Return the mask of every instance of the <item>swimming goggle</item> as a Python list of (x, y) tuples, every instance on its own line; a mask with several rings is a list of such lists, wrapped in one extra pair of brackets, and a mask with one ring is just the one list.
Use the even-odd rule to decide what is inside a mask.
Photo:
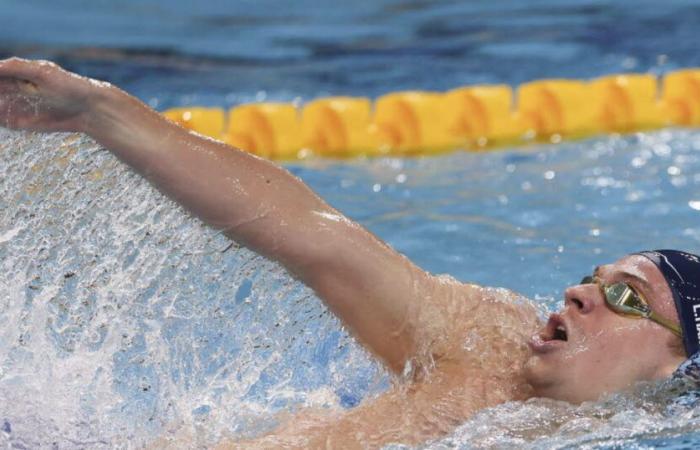
[(626, 283), (620, 282), (607, 286), (597, 277), (593, 276), (586, 276), (581, 280), (580, 284), (597, 284), (602, 289), (606, 303), (616, 313), (638, 318), (646, 318), (668, 329), (681, 338), (683, 337), (680, 326), (653, 311), (641, 294), (637, 293), (633, 288)]

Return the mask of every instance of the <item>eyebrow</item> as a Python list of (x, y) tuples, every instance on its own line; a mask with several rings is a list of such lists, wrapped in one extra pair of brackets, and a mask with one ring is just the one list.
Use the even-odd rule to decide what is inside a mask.
[(651, 285), (644, 279), (632, 273), (623, 271), (619, 273), (627, 280), (632, 280), (644, 291), (643, 295), (648, 299), (652, 293)]
[[(645, 297), (648, 297), (652, 290), (650, 285), (648, 282), (637, 275), (626, 271), (622, 271), (618, 272), (627, 280), (631, 280), (632, 281), (644, 290)], [(601, 266), (596, 266), (593, 273), (594, 276), (599, 277), (598, 273)]]

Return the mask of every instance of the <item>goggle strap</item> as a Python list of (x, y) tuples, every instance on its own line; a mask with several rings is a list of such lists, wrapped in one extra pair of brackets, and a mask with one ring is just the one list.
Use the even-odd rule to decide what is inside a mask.
[(673, 332), (677, 336), (682, 338), (683, 336), (680, 326), (658, 314), (653, 311), (650, 311), (648, 318), (653, 321), (663, 326)]

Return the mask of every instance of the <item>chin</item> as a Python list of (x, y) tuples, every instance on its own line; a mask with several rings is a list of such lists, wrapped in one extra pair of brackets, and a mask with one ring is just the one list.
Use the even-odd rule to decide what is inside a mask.
[(575, 386), (570, 383), (553, 383), (555, 384), (542, 385), (538, 387), (533, 387), (535, 396), (543, 398), (547, 398), (555, 400), (567, 402), (573, 404), (579, 404), (588, 401), (594, 401), (600, 398), (603, 393), (599, 392), (582, 392)]
[(552, 385), (554, 381), (551, 376), (553, 372), (551, 368), (547, 368), (538, 356), (531, 356), (524, 366), (523, 373), (526, 381), (532, 388), (536, 396), (543, 397), (542, 393), (547, 391), (548, 387)]
[(537, 356), (533, 356), (526, 362), (523, 373), (526, 380), (533, 390), (533, 396), (575, 403), (579, 403), (588, 399), (579, 397), (578, 393), (570, 383), (567, 383), (567, 377), (562, 375), (562, 371), (544, 362)]

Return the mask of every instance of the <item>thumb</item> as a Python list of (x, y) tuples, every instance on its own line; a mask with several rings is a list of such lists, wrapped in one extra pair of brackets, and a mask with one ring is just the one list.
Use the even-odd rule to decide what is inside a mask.
[(42, 81), (47, 68), (50, 67), (51, 63), (44, 61), (33, 61), (17, 58), (12, 58), (4, 60), (0, 60), (0, 79), (5, 78), (12, 78), (20, 80), (28, 81), (34, 84), (38, 83)]
[(24, 93), (28, 95), (35, 95), (39, 93), (39, 89), (37, 85), (34, 83), (30, 81), (26, 80), (18, 80), (18, 86), (20, 90)]

